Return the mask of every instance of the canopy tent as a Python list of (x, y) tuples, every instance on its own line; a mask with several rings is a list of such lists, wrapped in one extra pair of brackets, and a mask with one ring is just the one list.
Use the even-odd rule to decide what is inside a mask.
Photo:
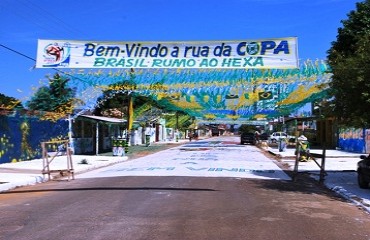
[(110, 70), (88, 71), (83, 70), (73, 71), (68, 74), (72, 77), (69, 82), (77, 91), (82, 104), (76, 107), (80, 109), (91, 110), (101, 103), (96, 100), (102, 96), (104, 90), (111, 90), (107, 98), (112, 98), (117, 93), (125, 92), (125, 93), (142, 95), (150, 97), (157, 101), (168, 110), (176, 111), (181, 110), (196, 118), (206, 121), (219, 122), (225, 121), (238, 122), (256, 119), (267, 119), (290, 114), (310, 102), (326, 97), (331, 76), (327, 64), (321, 60), (312, 61), (308, 60), (301, 64), (299, 69), (238, 69), (232, 70), (220, 69), (141, 69), (137, 70), (129, 69), (114, 71)]

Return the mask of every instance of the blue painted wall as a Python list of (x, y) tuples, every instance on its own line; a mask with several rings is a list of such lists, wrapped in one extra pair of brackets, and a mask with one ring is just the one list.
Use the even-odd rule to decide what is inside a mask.
[(51, 121), (41, 120), (37, 117), (31, 116), (24, 114), (17, 113), (13, 115), (0, 115), (0, 163), (6, 163), (14, 161), (23, 161), (38, 158), (42, 158), (41, 142), (46, 141), (50, 141), (54, 139), (66, 139), (68, 136), (68, 121), (63, 120), (59, 120), (55, 122)]
[(364, 129), (347, 128), (345, 129), (340, 129), (338, 142), (339, 148), (345, 151), (357, 153), (365, 153), (366, 151), (366, 141), (365, 134), (366, 130)]

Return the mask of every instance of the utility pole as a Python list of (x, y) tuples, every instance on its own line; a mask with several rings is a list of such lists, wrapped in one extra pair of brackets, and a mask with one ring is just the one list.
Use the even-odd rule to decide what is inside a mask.
[(133, 121), (133, 100), (131, 95), (130, 92), (127, 92), (127, 127), (126, 142), (129, 143), (130, 138), (129, 136), (131, 132)]
[[(129, 144), (130, 136), (132, 128), (133, 122), (133, 98), (131, 94), (132, 93), (132, 89), (129, 90), (131, 91), (127, 91), (127, 130), (126, 139), (126, 143)], [(130, 75), (131, 81), (134, 77), (134, 70), (132, 67), (130, 70)]]

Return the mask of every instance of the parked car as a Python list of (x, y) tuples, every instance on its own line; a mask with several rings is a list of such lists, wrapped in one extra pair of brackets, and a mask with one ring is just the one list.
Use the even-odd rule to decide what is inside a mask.
[(289, 135), (284, 132), (274, 132), (270, 135), (269, 140), (270, 142), (275, 143), (279, 142), (280, 139), (285, 138), (283, 139), (287, 139), (290, 141), (288, 142), (294, 141), (295, 137)]
[(266, 141), (268, 140), (270, 135), (267, 133), (263, 133), (259, 135), (259, 140)]
[(360, 157), (361, 160), (357, 164), (357, 174), (358, 184), (360, 188), (367, 189), (369, 188), (370, 178), (370, 156), (362, 155)]
[(240, 135), (240, 141), (241, 145), (243, 145), (247, 143), (248, 144), (252, 144), (253, 146), (256, 142), (256, 138), (254, 133), (245, 132)]

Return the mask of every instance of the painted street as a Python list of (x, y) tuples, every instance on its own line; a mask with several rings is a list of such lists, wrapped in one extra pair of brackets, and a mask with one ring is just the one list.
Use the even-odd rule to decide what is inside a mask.
[[(283, 239), (287, 240), (304, 239), (320, 239), (357, 240), (370, 239), (370, 221), (367, 214), (356, 206), (344, 200), (312, 179), (294, 182), (278, 167), (276, 162), (258, 148), (250, 145), (240, 145), (238, 137), (218, 137), (207, 140), (188, 142), (151, 154), (156, 146), (140, 147), (141, 154), (131, 159), (84, 173), (78, 173), (74, 181), (50, 181), (40, 184), (18, 188), (0, 194), (0, 209), (2, 213), (0, 232), (0, 239), (18, 240), (23, 239), (62, 239), (151, 239), (155, 240), (190, 239)], [(76, 167), (94, 165), (93, 158), (88, 158), (90, 164), (77, 164)], [(109, 161), (102, 156), (94, 156), (98, 162)], [(109, 156), (118, 160), (122, 158)]]
[(95, 170), (84, 174), (79, 175), (79, 178), (128, 176), (181, 176), (204, 177), (231, 177), (244, 178), (267, 179), (290, 180), (290, 177), (285, 174), (272, 160), (266, 157), (257, 147), (249, 145), (240, 145), (239, 142), (234, 142), (239, 139), (234, 137), (227, 138), (223, 137), (219, 142), (215, 137), (210, 141), (206, 140), (202, 140), (194, 142), (190, 142), (184, 145), (159, 152), (154, 154), (118, 164), (102, 169)]

